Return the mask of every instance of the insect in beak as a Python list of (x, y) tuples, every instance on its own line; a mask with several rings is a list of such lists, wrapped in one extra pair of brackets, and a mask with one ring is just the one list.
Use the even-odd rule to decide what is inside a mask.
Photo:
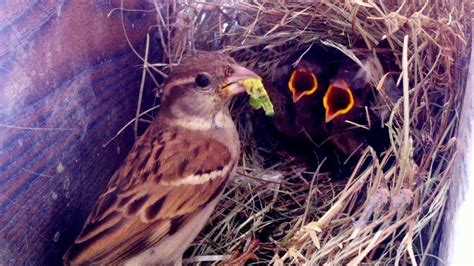
[(225, 85), (221, 90), (221, 94), (227, 97), (231, 97), (232, 96), (246, 91), (246, 88), (241, 84), (238, 82), (248, 79), (260, 79), (262, 78), (252, 71), (248, 69), (238, 65), (232, 65), (231, 67), (233, 71), (232, 75), (230, 76), (224, 81)]

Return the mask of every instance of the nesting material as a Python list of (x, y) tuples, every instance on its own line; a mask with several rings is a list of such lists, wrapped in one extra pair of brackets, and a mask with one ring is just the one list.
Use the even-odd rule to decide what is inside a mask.
[(372, 85), (382, 96), (386, 93), (383, 88), (388, 79), (392, 79), (403, 96), (392, 102), (390, 97), (383, 97), (384, 126), (389, 129), (390, 145), (381, 156), (377, 156), (372, 148), (368, 147), (359, 154), (353, 173), (340, 180), (333, 181), (319, 168), (324, 161), (310, 167), (293, 159), (292, 154), (272, 148), (278, 144), (278, 137), (268, 137), (265, 146), (255, 139), (255, 132), (262, 121), (247, 105), (236, 103), (233, 110), (238, 124), (243, 150), (237, 176), (231, 183), (207, 226), (186, 254), (189, 262), (259, 263), (280, 265), (295, 264), (317, 265), (326, 263), (333, 264), (385, 263), (422, 264), (441, 260), (437, 257), (449, 184), (453, 178), (450, 169), (456, 153), (456, 132), (461, 100), (463, 96), (466, 71), (461, 65), (471, 49), (466, 37), (470, 6), (443, 5), (428, 1), (418, 4), (407, 1), (389, 1), (326, 1), (301, 3), (297, 1), (271, 1), (267, 2), (219, 1), (204, 3), (193, 1), (155, 1), (158, 25), (151, 32), (161, 45), (150, 49), (159, 49), (163, 55), (159, 62), (145, 62), (146, 78), (158, 75), (166, 76), (174, 64), (178, 64), (183, 55), (198, 50), (220, 50), (257, 71), (266, 79), (270, 79), (279, 64), (319, 44), (337, 50), (360, 64), (362, 54), (376, 56), (385, 66), (392, 65)]

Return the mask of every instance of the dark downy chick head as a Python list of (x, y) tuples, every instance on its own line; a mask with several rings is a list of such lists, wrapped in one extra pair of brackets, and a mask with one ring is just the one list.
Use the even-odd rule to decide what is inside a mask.
[(323, 76), (326, 70), (319, 61), (317, 56), (311, 54), (300, 60), (291, 73), (291, 75), (288, 81), (288, 88), (292, 94), (292, 99), (294, 103), (295, 103), (302, 99), (303, 97), (308, 96), (315, 94), (318, 89), (322, 84), (320, 82), (320, 77)]
[(332, 120), (350, 113), (354, 108), (366, 105), (366, 101), (370, 93), (370, 84), (374, 85), (375, 81), (379, 78), (381, 71), (379, 65), (374, 57), (369, 57), (358, 64), (350, 59), (347, 59), (343, 62), (336, 75), (329, 86), (323, 98), (323, 102), (326, 112), (325, 118), (326, 122), (330, 122)]
[(195, 116), (212, 116), (224, 108), (227, 108), (227, 104), (231, 98), (235, 95), (245, 91), (245, 88), (238, 82), (248, 78), (261, 79), (258, 75), (251, 71), (237, 64), (234, 59), (229, 56), (220, 53), (206, 52), (201, 52), (189, 57), (183, 58), (180, 64), (173, 68), (172, 72), (163, 89), (162, 102), (163, 109), (178, 109), (182, 113)]

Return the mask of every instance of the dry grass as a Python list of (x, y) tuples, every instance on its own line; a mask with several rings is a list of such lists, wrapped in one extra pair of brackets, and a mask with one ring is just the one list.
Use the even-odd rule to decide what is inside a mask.
[(155, 0), (158, 25), (152, 30), (159, 40), (163, 57), (156, 64), (145, 63), (144, 77), (152, 68), (163, 75), (187, 53), (197, 50), (220, 50), (230, 54), (244, 64), (259, 71), (268, 79), (279, 63), (312, 46), (320, 44), (336, 48), (356, 61), (359, 53), (369, 53), (392, 59), (392, 63), (401, 71), (381, 76), (374, 85), (380, 90), (389, 75), (395, 79), (399, 88), (403, 91), (403, 96), (395, 102), (385, 101), (384, 106), (391, 110), (384, 124), (390, 129), (391, 145), (381, 158), (369, 147), (362, 152), (359, 162), (351, 176), (341, 181), (330, 181), (325, 173), (310, 172), (286, 155), (269, 167), (267, 155), (274, 153), (259, 145), (254, 138), (254, 123), (249, 110), (242, 107), (235, 109), (244, 150), (238, 171), (240, 175), (231, 184), (213, 215), (211, 221), (188, 253), (190, 262), (209, 261), (241, 262), (255, 254), (255, 263), (282, 265), (291, 264), (358, 264), (362, 263), (401, 264), (423, 264), (440, 260), (436, 257), (440, 235), (440, 226), (446, 204), (448, 187), (453, 177), (450, 170), (456, 151), (456, 130), (466, 73), (461, 64), (468, 53), (469, 45), (465, 36), (469, 6), (445, 6), (430, 1), (420, 4), (388, 4), (389, 1), (355, 0), (322, 1), (304, 4), (296, 1), (265, 2), (217, 1), (211, 3)]

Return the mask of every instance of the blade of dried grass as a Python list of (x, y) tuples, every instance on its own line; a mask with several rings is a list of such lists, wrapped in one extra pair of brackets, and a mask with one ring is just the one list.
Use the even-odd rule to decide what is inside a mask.
[[(403, 90), (403, 134), (400, 158), (400, 173), (397, 184), (395, 188), (395, 193), (397, 193), (402, 187), (405, 176), (409, 175), (410, 163), (411, 162), (410, 145), (411, 140), (410, 137), (410, 113), (409, 90), (408, 63), (408, 42), (409, 38), (408, 35), (405, 35), (403, 40), (402, 61)], [(410, 182), (411, 185), (414, 182)]]
[(148, 33), (146, 36), (146, 40), (145, 53), (143, 61), (143, 67), (141, 80), (140, 85), (139, 94), (135, 118), (134, 129), (134, 134), (136, 140), (138, 137), (138, 125), (141, 107), (141, 106), (143, 99), (143, 94), (145, 82), (148, 66), (148, 58), (149, 50), (150, 36)]

